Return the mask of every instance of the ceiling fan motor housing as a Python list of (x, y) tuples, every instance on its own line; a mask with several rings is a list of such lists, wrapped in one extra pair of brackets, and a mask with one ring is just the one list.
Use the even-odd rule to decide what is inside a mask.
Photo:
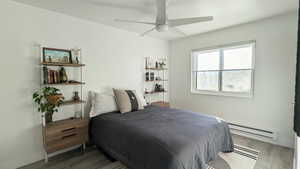
[(162, 24), (164, 25), (156, 25), (156, 29), (158, 32), (162, 32), (167, 31), (169, 30), (169, 26), (166, 24)]

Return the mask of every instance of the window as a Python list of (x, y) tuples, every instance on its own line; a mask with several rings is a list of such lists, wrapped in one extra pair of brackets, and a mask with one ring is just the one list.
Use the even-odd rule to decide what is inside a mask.
[(207, 50), (194, 50), (192, 53), (192, 93), (206, 94), (219, 95), (232, 96), (251, 97), (253, 92), (254, 59), (255, 49), (255, 41), (246, 43), (224, 47), (214, 48)]

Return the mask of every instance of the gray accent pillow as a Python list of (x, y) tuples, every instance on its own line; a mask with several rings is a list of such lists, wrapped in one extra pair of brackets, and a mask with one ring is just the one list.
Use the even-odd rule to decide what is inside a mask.
[(144, 107), (138, 95), (137, 95), (135, 90), (125, 90), (113, 89), (113, 90), (116, 100), (117, 105), (121, 113), (125, 113), (139, 110), (144, 109)]

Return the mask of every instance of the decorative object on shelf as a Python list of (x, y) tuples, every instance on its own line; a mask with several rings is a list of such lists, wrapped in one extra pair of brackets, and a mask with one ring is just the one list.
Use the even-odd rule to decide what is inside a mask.
[(150, 80), (153, 81), (154, 81), (155, 77), (155, 76), (154, 72), (151, 72), (150, 75)]
[(74, 92), (73, 100), (76, 101), (80, 101), (79, 92), (77, 91)]
[(61, 67), (59, 71), (60, 81), (60, 83), (64, 83), (68, 82), (68, 77), (66, 71), (64, 67)]
[(33, 98), (34, 102), (38, 105), (38, 111), (42, 113), (45, 113), (45, 119), (46, 123), (48, 123), (52, 122), (52, 119), (53, 113), (58, 111), (58, 107), (63, 103), (64, 98), (59, 89), (52, 87), (45, 87), (33, 93)]
[(145, 61), (145, 68), (148, 69), (148, 58), (146, 58)]
[(146, 63), (145, 68), (147, 69), (151, 68), (155, 66), (152, 58), (151, 57), (147, 57), (146, 59)]
[(47, 48), (43, 48), (43, 62), (61, 63), (72, 63), (72, 54), (71, 50), (63, 49)]
[(159, 64), (159, 68), (161, 69), (165, 69), (163, 68), (167, 65), (163, 62), (160, 62)]
[(163, 86), (159, 84), (155, 84), (155, 87), (154, 92), (164, 92), (165, 90)]
[(72, 56), (73, 58), (72, 63), (74, 63), (79, 64), (80, 62), (81, 53), (81, 49), (77, 48), (73, 48), (75, 49), (72, 49)]
[(159, 68), (159, 64), (156, 60), (155, 64), (155, 68)]
[(161, 77), (158, 76), (154, 79), (157, 81), (163, 80), (161, 78)]
[(148, 72), (146, 72), (145, 75), (146, 78), (145, 79), (146, 81), (150, 81), (150, 73)]

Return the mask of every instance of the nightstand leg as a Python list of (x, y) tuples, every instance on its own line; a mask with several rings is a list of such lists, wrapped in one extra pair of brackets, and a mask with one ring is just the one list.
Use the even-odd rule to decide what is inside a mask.
[(48, 155), (46, 151), (44, 155), (45, 157), (44, 159), (45, 163), (48, 163)]

